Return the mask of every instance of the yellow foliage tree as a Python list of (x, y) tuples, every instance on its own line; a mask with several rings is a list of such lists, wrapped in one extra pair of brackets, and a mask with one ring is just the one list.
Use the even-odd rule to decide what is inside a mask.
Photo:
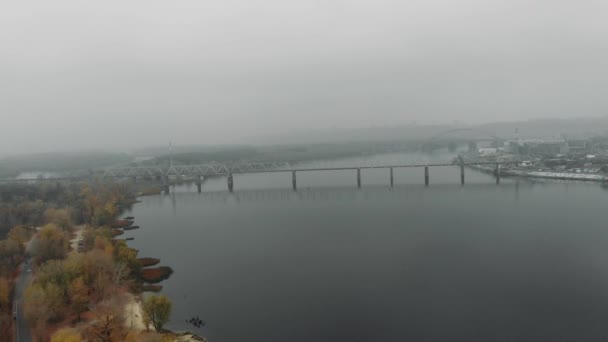
[(71, 217), (72, 215), (69, 209), (60, 209), (48, 208), (44, 214), (44, 218), (46, 223), (52, 223), (56, 225), (63, 230), (69, 230), (72, 226), (72, 221)]
[(82, 319), (81, 318), (81, 314), (87, 310), (90, 299), (88, 293), (88, 289), (86, 286), (82, 277), (78, 277), (72, 281), (70, 285), (69, 292), (71, 303), (72, 310), (78, 315), (78, 320)]
[(172, 308), (172, 304), (168, 297), (162, 295), (158, 296), (154, 295), (149, 297), (144, 301), (143, 306), (143, 313), (145, 322), (151, 323), (157, 332), (162, 331), (164, 324), (168, 322), (170, 318)]
[(28, 241), (31, 237), (32, 234), (30, 230), (23, 226), (15, 226), (9, 231), (8, 235), (9, 239), (11, 239), (23, 244)]
[(42, 338), (46, 327), (47, 320), (50, 314), (50, 310), (47, 303), (46, 295), (43, 288), (39, 285), (30, 285), (25, 292), (25, 305), (24, 310), (25, 316), (34, 332), (38, 337)]
[(41, 263), (47, 260), (54, 259), (62, 259), (66, 256), (69, 246), (69, 240), (65, 233), (55, 224), (47, 224), (41, 228), (38, 235), (36, 253), (38, 263)]
[[(111, 242), (107, 239), (101, 236), (97, 236), (94, 241), (94, 248), (105, 251), (107, 252), (112, 246)], [(107, 254), (111, 254), (113, 253), (109, 253)]]
[(51, 342), (81, 342), (83, 341), (82, 337), (80, 333), (74, 329), (68, 328), (58, 330), (53, 336), (52, 335)]

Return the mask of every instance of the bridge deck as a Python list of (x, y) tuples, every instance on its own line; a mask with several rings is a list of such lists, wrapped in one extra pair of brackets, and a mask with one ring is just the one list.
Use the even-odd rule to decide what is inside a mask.
[(358, 165), (338, 167), (315, 167), (309, 168), (292, 166), (289, 162), (272, 162), (270, 163), (248, 163), (229, 166), (224, 164), (215, 164), (193, 165), (173, 166), (168, 168), (156, 167), (142, 167), (112, 168), (108, 169), (102, 174), (94, 174), (90, 176), (74, 177), (37, 178), (29, 179), (0, 179), (0, 183), (56, 182), (69, 181), (81, 181), (93, 178), (96, 176), (102, 178), (155, 177), (178, 176), (225, 176), (233, 174), (275, 173), (290, 172), (333, 171), (376, 169), (385, 169), (435, 167), (464, 166), (491, 165), (506, 165), (518, 163), (519, 162), (502, 162), (452, 163), (397, 164), (391, 165)]

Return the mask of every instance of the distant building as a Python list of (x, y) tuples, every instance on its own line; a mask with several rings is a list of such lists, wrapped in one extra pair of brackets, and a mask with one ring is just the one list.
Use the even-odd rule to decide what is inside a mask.
[(580, 139), (568, 139), (567, 141), (570, 152), (580, 152), (585, 151), (587, 150), (589, 146), (589, 142), (588, 140)]
[(519, 146), (518, 141), (508, 141), (504, 143), (504, 148), (505, 152), (515, 154), (519, 154)]
[(530, 167), (534, 166), (534, 163), (531, 161), (522, 161), (520, 165), (520, 166), (525, 167)]
[(497, 148), (483, 147), (478, 149), (478, 153), (482, 156), (493, 155), (497, 154), (498, 150)]
[(510, 153), (540, 156), (552, 156), (560, 154), (567, 154), (569, 151), (568, 143), (562, 139), (520, 139), (512, 141), (507, 141), (505, 144), (505, 151)]

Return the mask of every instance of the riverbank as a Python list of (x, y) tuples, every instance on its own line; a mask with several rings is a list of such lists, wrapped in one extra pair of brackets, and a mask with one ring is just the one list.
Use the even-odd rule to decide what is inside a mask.
[[(604, 183), (608, 182), (608, 176), (601, 174), (589, 174), (581, 173), (563, 172), (541, 171), (532, 171), (513, 169), (499, 169), (499, 176), (527, 177), (530, 178), (539, 178), (561, 180), (582, 181), (599, 182)], [(488, 167), (483, 165), (469, 165), (470, 168), (487, 173), (494, 174), (496, 170), (492, 167)]]
[[(140, 277), (144, 283), (140, 293), (133, 293), (129, 292), (126, 297), (123, 313), (125, 320), (125, 327), (138, 334), (142, 337), (148, 334), (153, 334), (153, 328), (145, 325), (143, 317), (144, 313), (142, 300), (144, 292), (159, 292), (163, 289), (161, 285), (153, 285), (169, 278), (173, 271), (170, 267), (165, 266), (149, 268), (161, 262), (159, 258), (143, 257), (136, 260), (142, 266)], [(202, 341), (207, 341), (205, 338), (189, 332), (178, 333), (168, 330), (164, 330), (163, 334), (172, 338), (173, 341), (185, 342)], [(135, 217), (131, 216), (127, 216), (122, 219), (117, 219), (112, 226), (117, 230), (122, 232), (132, 226), (135, 221)]]
[[(131, 330), (145, 335), (147, 331), (143, 318), (143, 309), (141, 300), (133, 294), (129, 293), (125, 304), (123, 314), (125, 318), (125, 326)], [(195, 334), (188, 332), (181, 333), (169, 332), (169, 335), (174, 338), (173, 341), (180, 342), (193, 342), (208, 341), (205, 339)]]
[(537, 178), (541, 178), (563, 180), (585, 181), (602, 182), (608, 182), (608, 177), (598, 174), (583, 174), (579, 173), (557, 172), (537, 171), (533, 171), (509, 170), (501, 171), (501, 175), (524, 177)]

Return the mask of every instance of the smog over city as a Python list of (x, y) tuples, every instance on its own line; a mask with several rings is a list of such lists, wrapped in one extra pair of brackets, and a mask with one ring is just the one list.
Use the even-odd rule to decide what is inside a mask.
[(155, 0), (99, 1), (10, 1), (0, 5), (0, 330), (0, 342), (158, 341), (291, 342), (602, 341), (608, 334), (608, 230), (604, 213), (608, 196), (608, 2), (597, 0), (323, 0)]

